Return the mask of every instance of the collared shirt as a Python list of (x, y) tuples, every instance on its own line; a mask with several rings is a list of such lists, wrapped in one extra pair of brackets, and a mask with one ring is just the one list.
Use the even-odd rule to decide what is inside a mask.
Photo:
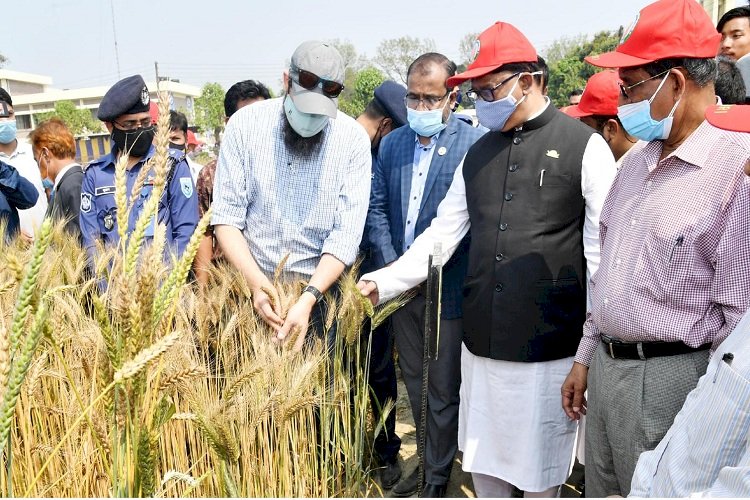
[[(719, 347), (710, 361), (706, 372), (689, 395), (666, 435), (655, 449), (641, 454), (634, 472), (630, 496), (643, 497), (667, 497), (716, 496), (741, 498), (750, 496), (750, 448), (747, 444), (750, 436), (750, 332), (750, 313), (746, 313), (734, 330)], [(723, 359), (728, 352), (733, 355), (730, 364)]]
[(33, 236), (36, 230), (41, 224), (46, 214), (48, 203), (38, 166), (33, 156), (33, 152), (30, 144), (19, 141), (18, 140), (16, 150), (10, 155), (0, 152), (0, 160), (14, 167), (19, 173), (23, 177), (33, 184), (39, 193), (37, 203), (31, 208), (18, 211), (21, 230)]
[[(376, 282), (381, 302), (392, 298), (418, 285), (426, 279), (428, 258), (433, 251), (435, 243), (442, 243), (443, 262), (447, 262), (470, 227), (462, 162), (456, 170), (453, 181), (430, 226), (414, 242), (409, 250), (390, 266), (364, 275), (361, 279)], [(610, 187), (616, 171), (611, 151), (602, 137), (598, 134), (592, 134), (584, 152), (581, 168), (581, 193), (585, 201), (585, 217), (582, 240), (587, 264), (587, 274), (594, 274), (599, 263), (599, 248), (598, 229), (600, 209)], [(499, 185), (498, 192), (502, 192)]]
[(197, 180), (200, 172), (204, 166), (201, 164), (193, 160), (189, 156), (185, 156), (185, 159), (189, 167), (190, 171), (194, 184), (197, 184)]
[(80, 164), (76, 162), (72, 162), (61, 169), (58, 173), (55, 179), (52, 191), (56, 191), (58, 187), (60, 182), (64, 176), (69, 170), (75, 166), (80, 166)]
[(727, 336), (747, 308), (750, 295), (750, 182), (742, 171), (749, 154), (736, 133), (723, 131), (704, 122), (669, 156), (659, 162), (663, 142), (653, 141), (626, 159), (603, 207), (600, 225), (600, 238), (602, 242), (601, 265), (592, 280), (592, 310), (584, 326), (584, 333), (576, 357), (577, 362), (588, 365), (603, 333), (624, 341), (681, 341), (694, 348), (713, 341), (716, 345)]
[(414, 241), (416, 224), (419, 214), (428, 172), (430, 167), (435, 150), (435, 145), (439, 137), (440, 133), (431, 137), (428, 145), (424, 145), (420, 142), (418, 134), (415, 137), (415, 147), (412, 174), (411, 188), (408, 203), (408, 209), (406, 218), (404, 244), (403, 249), (404, 253)]
[[(98, 240), (106, 246), (116, 245), (119, 241), (117, 209), (115, 197), (115, 182), (116, 156), (111, 153), (89, 164), (84, 173), (81, 190), (81, 202), (79, 219), (83, 243), (90, 253), (94, 252)], [(146, 229), (145, 236), (147, 240), (153, 238), (157, 223), (166, 225), (166, 237), (171, 249), (180, 256), (184, 251), (198, 223), (198, 202), (194, 192), (194, 185), (186, 162), (180, 160), (173, 168), (171, 182), (164, 187), (164, 191), (158, 205), (158, 212)], [(126, 234), (131, 234), (153, 190), (154, 175), (149, 172), (142, 187), (128, 202), (131, 206)], [(141, 170), (156, 151), (153, 145), (144, 158), (126, 171), (126, 192), (129, 198)]]
[(284, 143), (283, 97), (263, 101), (240, 109), (231, 118), (226, 129), (220, 152), (214, 183), (212, 225), (229, 225), (241, 230), (260, 269), (269, 276), (288, 254), (285, 271), (311, 277), (323, 253), (328, 253), (347, 265), (351, 265), (357, 256), (368, 208), (371, 179), (371, 156), (369, 139), (364, 129), (350, 117), (339, 112), (336, 119), (330, 119), (319, 147), (304, 157), (291, 151)]

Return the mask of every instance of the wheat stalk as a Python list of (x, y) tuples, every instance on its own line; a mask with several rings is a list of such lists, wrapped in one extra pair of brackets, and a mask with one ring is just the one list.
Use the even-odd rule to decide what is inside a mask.
[(39, 238), (35, 243), (31, 260), (26, 274), (21, 283), (13, 320), (10, 340), (11, 348), (11, 352), (14, 352), (22, 333), (23, 327), (27, 320), (34, 291), (35, 290), (44, 255), (51, 239), (52, 221), (48, 218), (43, 223), (41, 227)]
[(180, 331), (174, 331), (160, 339), (152, 345), (142, 350), (131, 360), (124, 363), (120, 369), (115, 372), (113, 379), (115, 383), (122, 383), (136, 376), (151, 363), (160, 358), (163, 354), (177, 343), (184, 334)]

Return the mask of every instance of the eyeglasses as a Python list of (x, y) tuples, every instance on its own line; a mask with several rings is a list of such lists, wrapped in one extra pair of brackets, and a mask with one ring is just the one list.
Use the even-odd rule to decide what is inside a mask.
[(670, 68), (670, 69), (646, 79), (640, 81), (631, 85), (627, 86), (624, 85), (623, 82), (618, 82), (619, 87), (621, 95), (626, 99), (630, 100), (630, 97), (628, 93), (631, 89), (644, 83), (657, 78), (666, 74), (674, 68)]
[(412, 109), (416, 109), (419, 105), (420, 102), (423, 103), (426, 109), (431, 110), (435, 109), (445, 98), (445, 97), (449, 95), (451, 91), (449, 89), (446, 93), (441, 96), (425, 96), (421, 98), (417, 97), (413, 95), (407, 95), (404, 99), (405, 105)]
[(129, 120), (122, 122), (113, 122), (121, 129), (127, 131), (131, 131), (140, 128), (147, 128), (152, 125), (152, 121), (151, 117), (147, 117), (140, 120)]
[(473, 89), (473, 88), (466, 92), (467, 98), (474, 102), (479, 98), (487, 102), (492, 102), (496, 100), (494, 94), (495, 90), (501, 87), (514, 78), (520, 75), (521, 71), (513, 74), (496, 85), (491, 88), (485, 89)]
[(335, 98), (339, 96), (344, 89), (344, 85), (338, 82), (322, 78), (311, 72), (297, 68), (292, 67), (290, 72), (292, 76), (296, 77), (295, 82), (307, 90), (314, 90), (317, 86), (321, 88), (324, 95), (330, 98)]

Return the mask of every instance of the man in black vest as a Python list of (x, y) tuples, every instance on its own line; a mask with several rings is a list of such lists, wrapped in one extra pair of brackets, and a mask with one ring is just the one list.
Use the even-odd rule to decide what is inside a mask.
[(567, 475), (574, 442), (575, 426), (559, 408), (559, 387), (575, 354), (586, 312), (587, 277), (597, 269), (599, 255), (598, 224), (599, 211), (616, 172), (614, 158), (602, 137), (591, 129), (559, 112), (543, 93), (543, 64), (527, 39), (512, 25), (498, 22), (482, 33), (475, 43), (477, 56), (467, 71), (448, 80), (449, 88), (470, 79), (473, 88), (466, 95), (475, 100), (478, 120), (491, 131), (471, 146), (429, 228), (416, 239), (407, 252), (388, 268), (364, 275), (359, 288), (374, 301), (386, 300), (426, 279), (428, 256), (436, 242), (442, 242), (444, 262), (450, 257), (471, 226), (472, 237), (464, 295), (462, 377), (458, 443), (463, 452), (463, 469), (472, 473), (477, 496), (510, 497), (514, 486), (533, 496), (554, 496)]

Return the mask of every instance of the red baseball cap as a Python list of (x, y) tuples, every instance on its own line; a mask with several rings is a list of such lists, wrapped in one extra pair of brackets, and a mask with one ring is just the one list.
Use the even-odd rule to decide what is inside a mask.
[(570, 114), (570, 110), (575, 107), (577, 107), (577, 105), (567, 105), (569, 106), (564, 106), (559, 109), (562, 113), (566, 114), (573, 117), (578, 118), (577, 116), (574, 116)]
[(599, 116), (616, 116), (618, 111), (618, 103), (620, 90), (619, 85), (620, 80), (616, 72), (612, 70), (605, 70), (591, 76), (587, 82), (585, 89), (578, 104), (570, 107), (566, 114), (577, 118), (594, 115)]
[(473, 52), (474, 60), (465, 71), (449, 78), (446, 83), (448, 87), (453, 87), (471, 79), (483, 76), (506, 64), (512, 63), (537, 62), (538, 58), (536, 51), (526, 37), (516, 28), (510, 24), (502, 22), (497, 22), (480, 34), (474, 45)]
[(695, 0), (660, 0), (643, 8), (622, 38), (620, 44), (614, 51), (598, 55), (585, 57), (585, 60), (594, 66), (610, 68), (622, 68), (642, 66), (658, 60), (683, 57), (692, 58), (714, 58), (717, 54), (721, 37), (703, 7)]
[(187, 144), (197, 145), (201, 145), (205, 144), (202, 141), (198, 140), (193, 131), (189, 130), (187, 132)]
[(743, 132), (750, 133), (750, 106), (742, 105), (719, 105), (717, 106), (709, 106), (705, 112), (705, 117), (710, 124), (718, 128), (730, 131)]
[(159, 115), (158, 104), (152, 100), (151, 100), (149, 104), (149, 113), (151, 117), (152, 125), (153, 125), (157, 124)]

